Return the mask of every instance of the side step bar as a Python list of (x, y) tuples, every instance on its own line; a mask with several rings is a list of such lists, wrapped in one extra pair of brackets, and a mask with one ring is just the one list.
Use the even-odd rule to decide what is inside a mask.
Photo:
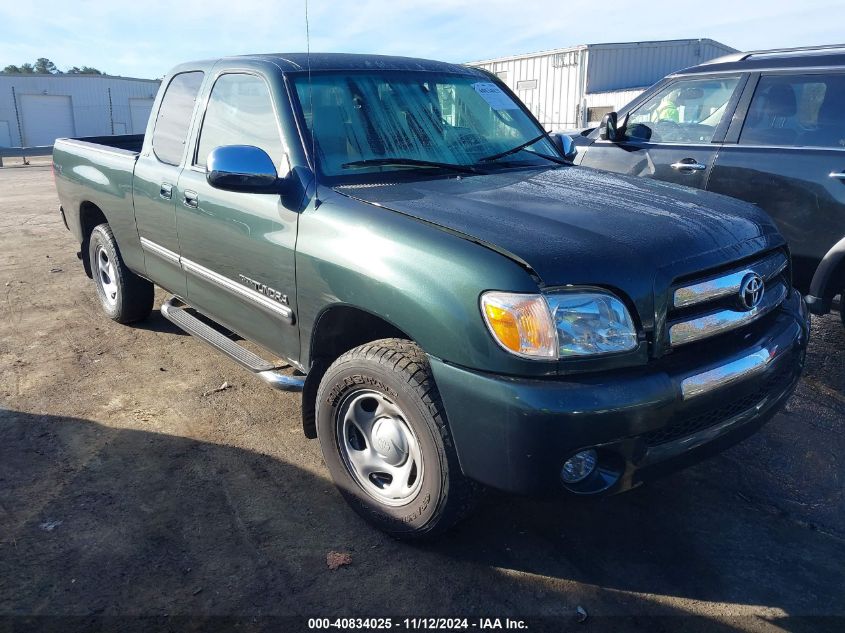
[(286, 391), (302, 391), (304, 387), (304, 377), (291, 376), (277, 372), (284, 366), (271, 363), (263, 359), (191, 314), (187, 309), (189, 306), (176, 297), (172, 297), (162, 304), (160, 311), (165, 318), (187, 333), (199, 339), (230, 358), (259, 377), (275, 389)]

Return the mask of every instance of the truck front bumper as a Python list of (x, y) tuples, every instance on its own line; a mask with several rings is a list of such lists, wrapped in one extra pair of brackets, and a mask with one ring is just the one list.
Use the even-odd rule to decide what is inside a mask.
[[(795, 291), (770, 318), (764, 330), (743, 337), (741, 348), (725, 352), (679, 353), (659, 367), (545, 379), (528, 379), (487, 374), (462, 368), (431, 357), (431, 366), (446, 410), (461, 467), (466, 476), (492, 487), (516, 493), (546, 493), (563, 488), (577, 494), (618, 493), (724, 449), (753, 433), (777, 412), (794, 389), (802, 371), (809, 334), (809, 314), (799, 294)], [(560, 476), (563, 463), (577, 452), (594, 448), (599, 464), (589, 477), (575, 484), (565, 484)]]

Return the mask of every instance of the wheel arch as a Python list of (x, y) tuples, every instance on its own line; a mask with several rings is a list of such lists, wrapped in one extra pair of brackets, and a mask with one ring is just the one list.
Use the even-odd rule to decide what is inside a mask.
[(104, 223), (108, 223), (108, 219), (102, 209), (94, 203), (89, 201), (82, 201), (79, 207), (79, 227), (81, 239), (82, 262), (87, 277), (92, 278), (92, 273), (89, 260), (86, 255), (91, 233), (96, 226)]
[(824, 314), (830, 311), (833, 297), (838, 293), (845, 290), (845, 236), (829, 250), (817, 267), (812, 279), (809, 292), (806, 299), (811, 312), (818, 314)]
[(366, 343), (385, 338), (398, 338), (413, 340), (408, 334), (385, 318), (362, 308), (347, 304), (337, 304), (325, 307), (315, 320), (310, 339), (308, 364), (309, 368), (302, 396), (302, 423), (305, 436), (312, 439), (316, 438), (316, 396), (319, 383), (331, 363), (347, 351)]

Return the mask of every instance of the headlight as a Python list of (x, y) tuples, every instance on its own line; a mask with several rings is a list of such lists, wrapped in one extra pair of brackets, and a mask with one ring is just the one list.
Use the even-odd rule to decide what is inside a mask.
[(619, 299), (608, 292), (585, 291), (566, 291), (542, 295), (491, 291), (481, 295), (481, 309), (488, 327), (496, 340), (502, 347), (518, 356), (541, 359), (555, 359), (597, 355), (629, 351), (637, 347), (637, 333), (627, 309)]
[(637, 347), (637, 333), (629, 313), (623, 303), (613, 295), (601, 292), (576, 291), (545, 295), (556, 326), (560, 358), (579, 356), (605, 354), (629, 351)]

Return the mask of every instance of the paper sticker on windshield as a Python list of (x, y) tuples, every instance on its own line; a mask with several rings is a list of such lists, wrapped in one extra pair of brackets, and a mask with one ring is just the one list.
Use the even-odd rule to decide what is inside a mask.
[(518, 109), (518, 105), (503, 91), (495, 84), (491, 82), (481, 82), (471, 85), (475, 90), (490, 106), (493, 110), (503, 110)]

